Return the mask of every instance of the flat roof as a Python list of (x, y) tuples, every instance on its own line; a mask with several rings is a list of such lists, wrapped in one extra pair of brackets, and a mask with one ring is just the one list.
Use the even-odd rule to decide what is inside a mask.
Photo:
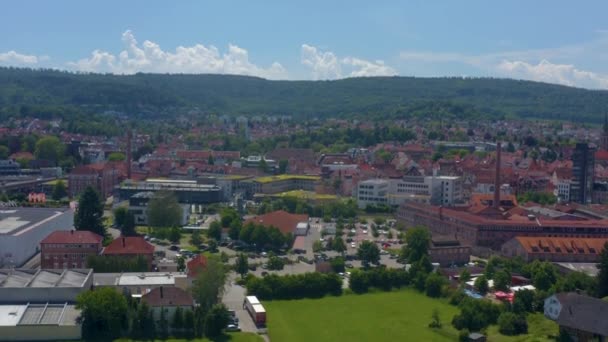
[[(156, 273), (130, 273), (121, 275), (118, 280), (118, 285), (122, 286), (143, 285), (174, 285), (176, 276), (170, 273), (162, 273), (158, 272)], [(186, 274), (179, 274), (185, 278)]]
[(62, 287), (83, 287), (88, 279), (92, 274), (92, 269), (76, 269), (54, 270), (10, 269), (0, 269), (0, 288), (22, 288), (26, 287), (37, 288)]
[(0, 326), (57, 325), (75, 325), (80, 312), (74, 305), (70, 305), (66, 303), (53, 304), (49, 303), (39, 304), (28, 304), (22, 305), (0, 305)]
[[(18, 207), (16, 208), (7, 208), (0, 210), (0, 235), (19, 235), (29, 230), (37, 227), (60, 216), (70, 209), (68, 208), (28, 208)], [(64, 227), (68, 229), (72, 227)]]

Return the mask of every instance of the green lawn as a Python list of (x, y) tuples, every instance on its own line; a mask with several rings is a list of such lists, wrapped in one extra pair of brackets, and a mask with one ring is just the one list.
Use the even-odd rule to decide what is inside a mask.
[[(384, 292), (361, 295), (346, 295), (339, 297), (328, 297), (321, 299), (311, 299), (287, 301), (267, 301), (263, 303), (266, 308), (268, 316), (268, 329), (271, 341), (293, 342), (300, 341), (427, 341), (453, 341), (457, 339), (457, 332), (450, 324), (452, 318), (459, 310), (444, 300), (432, 299), (412, 290)], [(434, 308), (438, 308), (444, 327), (438, 331), (428, 328)]]
[[(167, 342), (263, 342), (263, 338), (259, 335), (252, 333), (236, 332), (234, 333), (228, 333), (218, 338), (211, 340), (206, 338), (202, 339), (195, 339), (191, 340), (183, 339), (173, 339), (161, 340)], [(135, 342), (135, 340), (127, 339), (119, 339), (114, 342)]]
[(558, 336), (559, 332), (558, 325), (554, 322), (544, 317), (543, 313), (536, 313), (528, 316), (528, 330), (529, 334), (517, 336), (507, 336), (501, 335), (498, 331), (498, 326), (492, 326), (488, 328), (488, 340), (494, 342), (531, 342), (552, 341), (551, 336)]

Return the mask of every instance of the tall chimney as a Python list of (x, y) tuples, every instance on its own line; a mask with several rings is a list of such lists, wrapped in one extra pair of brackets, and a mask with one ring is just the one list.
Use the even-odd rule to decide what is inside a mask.
[(498, 209), (500, 205), (500, 179), (501, 157), (501, 143), (497, 141), (496, 150), (496, 160), (495, 183), (494, 196), (493, 203), (493, 207), (497, 209)]
[(131, 129), (128, 130), (127, 139), (127, 179), (131, 179), (132, 175), (131, 173), (132, 157), (132, 133)]

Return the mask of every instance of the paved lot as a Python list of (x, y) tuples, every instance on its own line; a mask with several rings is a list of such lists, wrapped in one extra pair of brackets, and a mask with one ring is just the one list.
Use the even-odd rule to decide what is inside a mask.
[[(238, 276), (233, 273), (231, 273), (223, 295), (222, 302), (227, 306), (229, 310), (234, 310), (239, 321), (239, 326), (243, 332), (248, 332), (259, 333), (259, 332), (248, 312), (243, 308), (243, 304), (246, 294), (246, 289), (243, 287), (234, 283)], [(261, 335), (265, 341), (269, 341), (268, 336), (266, 335)]]

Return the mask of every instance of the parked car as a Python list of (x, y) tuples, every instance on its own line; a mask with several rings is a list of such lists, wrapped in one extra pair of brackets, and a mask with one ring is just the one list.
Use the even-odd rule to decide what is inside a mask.
[(261, 271), (261, 274), (263, 277), (268, 276), (269, 273), (267, 271), (263, 271), (262, 273)]
[(350, 263), (346, 263), (345, 266), (347, 268), (354, 268), (354, 266)]
[(175, 245), (171, 245), (169, 248), (169, 250), (174, 251), (178, 251), (179, 249), (179, 247)]
[(237, 325), (231, 323), (230, 325), (229, 323), (225, 329), (225, 331), (230, 332), (237, 332), (241, 331), (240, 327)]

